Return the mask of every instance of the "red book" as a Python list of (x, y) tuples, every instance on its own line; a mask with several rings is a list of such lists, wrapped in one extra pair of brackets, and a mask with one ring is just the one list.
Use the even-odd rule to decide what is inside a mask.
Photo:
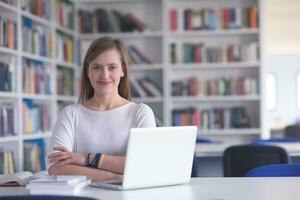
[(230, 21), (229, 14), (229, 9), (225, 9), (221, 10), (224, 12), (222, 12), (223, 16), (223, 27), (224, 29), (228, 29), (229, 27), (229, 19)]
[(198, 128), (200, 124), (200, 114), (198, 109), (194, 109), (193, 116), (193, 125), (197, 126)]
[(175, 9), (171, 9), (170, 12), (169, 17), (170, 27), (170, 31), (176, 31), (177, 29), (177, 10)]
[(201, 43), (202, 44), (197, 44), (195, 47), (194, 55), (194, 59), (195, 63), (201, 63), (202, 61), (202, 55), (201, 55), (203, 44)]
[(14, 25), (13, 21), (9, 20), (7, 20), (7, 40), (8, 48), (14, 48)]

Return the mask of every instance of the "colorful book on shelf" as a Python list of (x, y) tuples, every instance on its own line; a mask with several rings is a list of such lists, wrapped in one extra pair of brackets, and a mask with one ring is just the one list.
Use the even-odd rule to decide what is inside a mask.
[(172, 8), (169, 12), (169, 25), (170, 31), (176, 31), (177, 29), (177, 10), (173, 8), (173, 10)]
[(47, 174), (46, 172), (42, 172), (34, 173), (27, 171), (21, 171), (23, 172), (19, 172), (12, 174), (1, 174), (0, 177), (0, 186), (23, 186), (27, 185), (30, 181), (41, 177), (47, 176)]
[(23, 128), (23, 133), (28, 134), (32, 134), (36, 133), (49, 131), (51, 128), (51, 116), (50, 109), (49, 105), (38, 102), (33, 101), (35, 100), (29, 99), (23, 99), (22, 108), (23, 116), (22, 114), (23, 125), (22, 130)]
[(52, 44), (53, 38), (51, 31), (49, 31), (49, 27), (40, 24), (29, 18), (23, 16), (22, 19), (22, 25), (23, 51), (34, 54), (42, 56), (51, 57), (52, 55)]
[(0, 17), (0, 46), (9, 47), (7, 48), (16, 49), (17, 47), (17, 25), (15, 21), (3, 15), (1, 16)]
[(185, 109), (175, 109), (172, 111), (172, 115), (173, 119), (172, 124), (174, 126), (183, 126), (194, 125), (199, 126), (200, 120), (200, 118), (198, 109), (194, 108), (189, 108)]
[(45, 143), (43, 139), (35, 139), (33, 140), (28, 140), (24, 141), (24, 169), (27, 171), (31, 171), (35, 172), (39, 171), (47, 169), (46, 168), (46, 161), (45, 163), (46, 150)]
[(12, 72), (14, 67), (7, 63), (3, 62), (0, 61), (0, 91), (14, 91), (13, 85), (13, 81), (15, 81), (12, 79), (14, 75)]
[(236, 44), (231, 44), (215, 46), (214, 47), (205, 45), (204, 43), (183, 43), (181, 48), (176, 49), (176, 44), (173, 42), (170, 46), (170, 51), (171, 63), (180, 62), (179, 56), (183, 56), (183, 62), (186, 63), (227, 63), (236, 62), (257, 61), (259, 58), (259, 51), (258, 44), (254, 42), (255, 43), (243, 44), (244, 45)]
[(131, 86), (134, 88), (133, 91), (136, 91), (138, 95), (138, 96), (135, 97), (146, 97), (147, 95), (146, 91), (144, 91), (144, 90), (140, 85), (137, 80), (134, 76), (131, 76), (130, 79)]
[(13, 151), (9, 150), (5, 150), (1, 148), (0, 149), (0, 174), (10, 174), (14, 173), (16, 169), (15, 168), (15, 164), (14, 155)]
[(177, 45), (174, 43), (173, 42), (170, 46), (170, 62), (173, 63), (177, 63), (178, 62), (177, 57)]
[(120, 21), (113, 12), (108, 12), (108, 17), (109, 23), (111, 26), (112, 32), (120, 32)]
[(17, 110), (17, 106), (12, 103), (8, 102), (6, 103), (2, 103), (2, 105), (0, 105), (0, 139), (1, 137), (10, 136), (15, 136), (17, 131), (18, 114)]
[(58, 60), (63, 62), (72, 63), (74, 62), (74, 44), (73, 37), (64, 33), (60, 31), (56, 31), (57, 40), (56, 41), (56, 55)]
[(22, 10), (29, 12), (32, 14), (49, 20), (51, 15), (51, 1), (45, 0), (41, 0), (27, 1), (23, 0), (22, 2), (21, 0), (21, 6)]
[(162, 90), (153, 80), (148, 77), (145, 77), (143, 78), (138, 81), (144, 90), (146, 90), (149, 95), (150, 96), (157, 97), (161, 97), (162, 95)]
[(92, 11), (80, 10), (78, 11), (79, 19), (79, 28), (81, 33), (100, 33), (123, 32), (132, 32), (136, 30), (140, 32), (144, 31), (147, 27), (145, 23), (132, 13), (123, 14), (118, 10), (112, 9), (114, 10), (108, 10), (103, 8), (99, 8)]
[(150, 64), (152, 63), (149, 58), (148, 58), (142, 53), (141, 52), (137, 47), (133, 46), (129, 46), (128, 49), (129, 55), (131, 59), (134, 64)]
[(145, 30), (146, 26), (144, 23), (133, 14), (132, 13), (128, 13), (126, 16), (131, 23), (138, 31), (143, 32)]
[(219, 129), (242, 128), (256, 128), (260, 126), (257, 119), (257, 110), (254, 108), (236, 106), (231, 108), (219, 108), (203, 109), (201, 110), (197, 108), (188, 108), (174, 109), (172, 112), (172, 123), (174, 126), (195, 125), (199, 126), (202, 129)]
[(57, 79), (57, 94), (67, 96), (73, 96), (74, 94), (74, 70), (69, 68), (63, 67), (65, 66), (58, 65), (57, 68), (56, 81)]
[(73, 2), (69, 0), (56, 0), (56, 9), (57, 17), (56, 19), (57, 23), (61, 25), (62, 26), (69, 27), (67, 28), (73, 29), (74, 27), (74, 15), (73, 17), (74, 7)]
[[(230, 29), (253, 28), (258, 28), (258, 13), (256, 5), (251, 7), (242, 7), (244, 8), (239, 7), (227, 8), (213, 9), (209, 8), (199, 9), (185, 9), (183, 12), (183, 21), (184, 29), (189, 31), (194, 30), (211, 30)], [(171, 25), (171, 18), (170, 23)]]
[(24, 57), (22, 61), (23, 69), (23, 92), (27, 93), (36, 94), (52, 94), (51, 83), (51, 68), (46, 64), (42, 62), (35, 60), (25, 58)]

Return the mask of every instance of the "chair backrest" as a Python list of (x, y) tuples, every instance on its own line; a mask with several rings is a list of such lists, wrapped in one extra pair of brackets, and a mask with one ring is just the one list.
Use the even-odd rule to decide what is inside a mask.
[(274, 164), (285, 164), (289, 162), (289, 157), (286, 151), (282, 148), (277, 146), (265, 145), (237, 145), (229, 147), (224, 151), (223, 156), (223, 168), (225, 177), (242, 177), (250, 170), (257, 167), (265, 165)]
[(285, 137), (290, 137), (299, 138), (300, 136), (300, 125), (288, 125), (290, 126), (286, 126), (284, 130)]
[(199, 175), (199, 158), (198, 158), (195, 156), (194, 155), (192, 170), (191, 177), (198, 177)]
[(268, 165), (255, 168), (249, 171), (245, 174), (245, 177), (277, 177), (296, 176), (300, 176), (300, 164), (276, 164), (272, 165)]

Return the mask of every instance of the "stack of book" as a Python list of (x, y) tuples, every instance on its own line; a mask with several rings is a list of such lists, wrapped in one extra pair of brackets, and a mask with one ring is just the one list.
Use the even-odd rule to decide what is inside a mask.
[(91, 180), (88, 180), (86, 176), (48, 176), (44, 177), (32, 180), (29, 183), (26, 187), (29, 191), (30, 189), (30, 194), (34, 194), (53, 195), (68, 195), (79, 194), (82, 189), (83, 188), (91, 183)]

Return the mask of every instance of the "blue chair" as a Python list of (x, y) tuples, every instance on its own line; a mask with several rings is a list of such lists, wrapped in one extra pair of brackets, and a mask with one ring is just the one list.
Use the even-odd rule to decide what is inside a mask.
[(268, 165), (255, 168), (249, 171), (245, 174), (245, 177), (281, 177), (296, 176), (300, 176), (300, 164), (274, 164), (272, 165)]
[(300, 138), (286, 137), (283, 138), (278, 138), (262, 139), (257, 139), (252, 141), (252, 144), (269, 144), (273, 142), (280, 143), (295, 143), (299, 142), (300, 145)]
[(206, 143), (204, 144), (213, 143), (213, 141), (209, 139), (203, 138), (197, 138), (196, 141), (197, 145), (199, 143), (203, 144)]
[(223, 171), (225, 177), (244, 177), (246, 173), (250, 170), (260, 166), (268, 165), (273, 164), (284, 164), (289, 163), (289, 157), (285, 149), (278, 146), (268, 145), (257, 145), (253, 144), (251, 145), (237, 145), (226, 148), (223, 154)]

